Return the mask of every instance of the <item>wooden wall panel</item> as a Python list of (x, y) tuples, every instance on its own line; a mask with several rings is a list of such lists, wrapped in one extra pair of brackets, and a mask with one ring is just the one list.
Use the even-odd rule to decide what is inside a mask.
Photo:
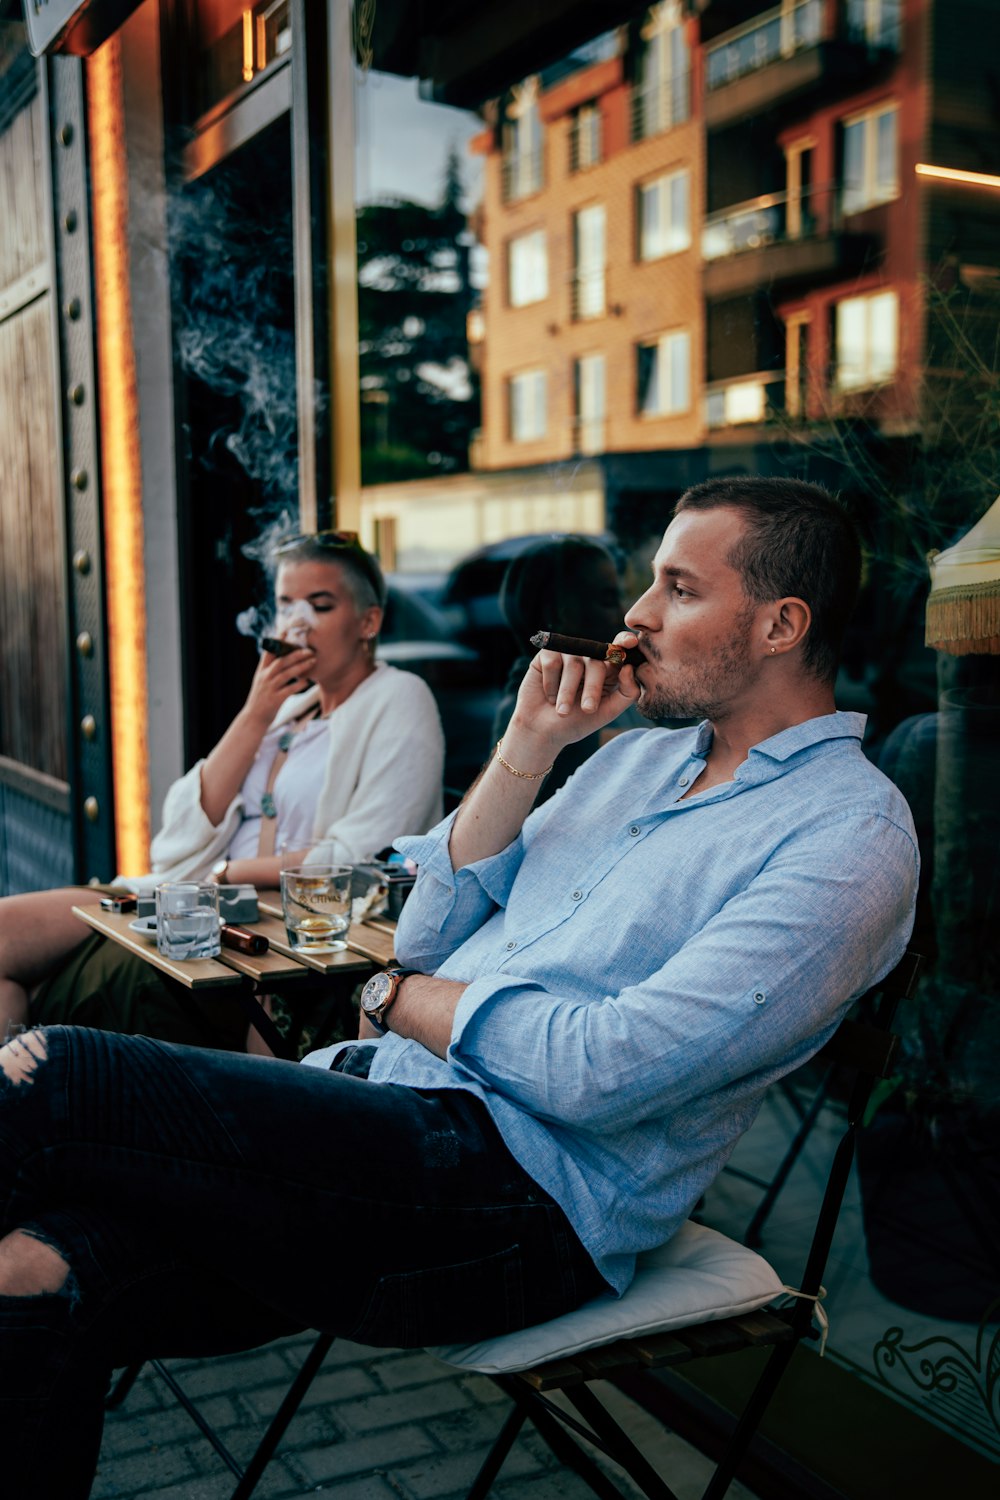
[(49, 297), (47, 293), (0, 324), (0, 637), (4, 666), (0, 675), (0, 755), (64, 781), (68, 778), (66, 734), (66, 663), (63, 535), (56, 482), (56, 393), (53, 388)]
[(31, 104), (20, 112), (0, 138), (0, 225), (4, 226), (0, 239), (0, 288), (8, 286), (43, 262), (47, 256), (43, 191), (45, 165), (43, 157), (42, 98), (37, 94)]

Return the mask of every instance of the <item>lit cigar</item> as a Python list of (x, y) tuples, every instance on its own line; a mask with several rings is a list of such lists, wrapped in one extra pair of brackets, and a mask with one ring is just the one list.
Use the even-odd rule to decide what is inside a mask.
[(221, 928), (220, 937), (223, 945), (234, 950), (251, 955), (261, 955), (269, 950), (269, 941), (267, 937), (238, 926), (224, 923)]
[(298, 643), (277, 638), (265, 636), (260, 641), (262, 649), (278, 657), (285, 656), (301, 648)]
[(544, 631), (540, 631), (530, 637), (530, 644), (539, 649), (547, 649), (567, 654), (603, 661), (615, 666), (629, 665), (634, 667), (643, 663), (646, 659), (638, 647), (628, 647)]

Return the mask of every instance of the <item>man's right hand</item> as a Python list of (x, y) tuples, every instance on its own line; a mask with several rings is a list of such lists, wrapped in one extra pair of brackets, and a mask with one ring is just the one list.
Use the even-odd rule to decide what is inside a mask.
[[(505, 745), (525, 737), (550, 751), (552, 759), (565, 746), (607, 726), (638, 699), (640, 690), (632, 666), (617, 667), (607, 663), (543, 649), (533, 658), (522, 682), (505, 740)], [(622, 631), (616, 638), (616, 643), (631, 647), (639, 642), (631, 632)]]
[[(522, 682), (512, 717), (502, 738), (502, 760), (494, 754), (460, 808), (451, 831), (449, 851), (454, 870), (498, 853), (509, 845), (517, 835), (536, 798), (548, 769), (565, 746), (607, 726), (639, 698), (639, 689), (632, 666), (618, 668), (605, 663), (543, 650), (534, 658)], [(637, 643), (631, 632), (620, 632), (616, 640), (625, 646)]]

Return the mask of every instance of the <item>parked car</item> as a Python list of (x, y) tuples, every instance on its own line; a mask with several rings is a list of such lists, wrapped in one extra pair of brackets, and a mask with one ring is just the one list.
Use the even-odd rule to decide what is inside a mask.
[(500, 695), (479, 652), (459, 638), (464, 622), (461, 614), (437, 605), (434, 596), (439, 596), (444, 580), (423, 575), (389, 575), (387, 601), (378, 654), (382, 660), (419, 676), (429, 684), (436, 698), (446, 737), (445, 784), (451, 794), (460, 794), (472, 783), (490, 752), (492, 721)]

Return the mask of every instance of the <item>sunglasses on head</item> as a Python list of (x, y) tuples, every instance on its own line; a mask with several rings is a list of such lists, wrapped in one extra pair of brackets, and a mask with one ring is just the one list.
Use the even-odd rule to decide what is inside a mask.
[(331, 552), (348, 551), (353, 553), (381, 601), (384, 588), (376, 560), (361, 543), (357, 532), (349, 530), (327, 530), (319, 533), (300, 533), (286, 538), (273, 549), (272, 556), (276, 559), (306, 543)]
[(368, 554), (362, 545), (357, 532), (345, 530), (328, 530), (317, 533), (299, 533), (285, 538), (274, 549), (274, 554), (279, 555), (307, 542), (329, 550), (351, 549)]

